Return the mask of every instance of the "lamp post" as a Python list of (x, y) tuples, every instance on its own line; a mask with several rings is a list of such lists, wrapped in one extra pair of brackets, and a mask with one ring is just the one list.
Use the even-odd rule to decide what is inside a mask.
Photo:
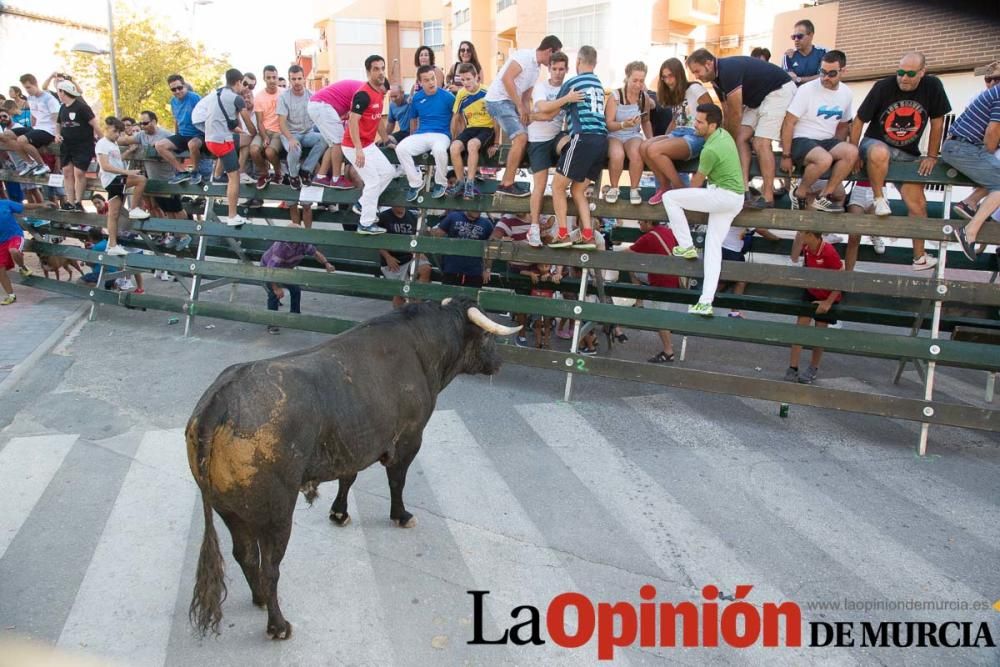
[(107, 0), (109, 43), (109, 49), (105, 50), (86, 42), (77, 43), (72, 47), (71, 51), (99, 55), (109, 55), (110, 59), (110, 68), (113, 104), (116, 117), (121, 117), (121, 113), (119, 101), (119, 90), (116, 66), (115, 51), (113, 13), (112, 0)]

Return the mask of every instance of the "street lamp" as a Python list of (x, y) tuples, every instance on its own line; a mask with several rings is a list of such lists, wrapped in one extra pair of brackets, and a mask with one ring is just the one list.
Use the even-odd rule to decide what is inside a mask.
[(94, 55), (109, 55), (113, 102), (116, 117), (121, 117), (121, 112), (119, 102), (119, 93), (115, 54), (114, 27), (112, 1), (108, 0), (107, 1), (109, 44), (110, 49), (106, 50), (85, 42), (75, 44), (71, 50), (75, 52), (79, 52)]

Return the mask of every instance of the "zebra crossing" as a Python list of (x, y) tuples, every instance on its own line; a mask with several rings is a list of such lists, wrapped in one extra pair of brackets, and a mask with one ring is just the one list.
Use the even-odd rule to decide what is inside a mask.
[[(407, 481), (407, 504), (419, 523), (405, 531), (388, 522), (388, 489), (381, 466), (362, 472), (351, 493), (352, 525), (338, 529), (325, 516), (336, 486), (324, 486), (314, 508), (300, 498), (281, 579), (282, 608), (295, 629), (290, 642), (270, 642), (264, 637), (265, 614), (252, 605), (223, 524), (217, 520), (229, 586), (220, 638), (196, 639), (187, 627), (187, 609), (203, 527), (197, 489), (189, 473), (182, 428), (128, 434), (105, 446), (63, 433), (0, 438), (0, 638), (20, 636), (125, 665), (267, 665), (585, 664), (596, 662), (596, 638), (573, 650), (557, 646), (473, 645), (473, 590), (486, 591), (483, 636), (493, 640), (527, 616), (512, 617), (520, 604), (544, 609), (557, 594), (576, 590), (596, 601), (639, 603), (639, 587), (652, 584), (660, 601), (702, 603), (701, 588), (710, 583), (729, 595), (741, 584), (753, 584), (752, 603), (799, 601), (804, 620), (986, 620), (1000, 641), (1000, 614), (993, 612), (814, 613), (803, 604), (810, 600), (868, 599), (989, 600), (1000, 598), (996, 477), (1000, 464), (994, 448), (923, 463), (913, 459), (911, 426), (809, 409), (809, 419), (777, 420), (773, 404), (674, 393), (616, 399), (607, 403), (515, 403), (498, 416), (489, 404), (435, 412)], [(617, 649), (614, 664), (916, 664), (997, 664), (997, 649), (697, 648), (639, 647)], [(83, 477), (72, 473), (84, 457), (98, 461)], [(570, 614), (565, 629), (575, 634), (580, 619)], [(77, 529), (95, 533), (87, 539), (69, 539)], [(107, 479), (92, 479), (103, 464)]]

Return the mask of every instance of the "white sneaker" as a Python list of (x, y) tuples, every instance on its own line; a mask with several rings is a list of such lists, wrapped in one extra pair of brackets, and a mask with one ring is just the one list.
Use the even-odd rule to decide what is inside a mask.
[(640, 190), (637, 188), (630, 188), (630, 204), (635, 205), (642, 204), (643, 200)]
[(115, 245), (106, 249), (105, 254), (111, 256), (125, 256), (129, 254), (128, 250), (124, 246), (120, 245)]
[(882, 237), (874, 235), (870, 237), (874, 252), (879, 255), (885, 254), (886, 245), (885, 241)]
[(841, 235), (834, 233), (823, 233), (823, 238), (828, 244), (835, 245), (843, 242), (843, 238)]
[(527, 242), (530, 247), (541, 247), (542, 243), (540, 235), (540, 228), (536, 225), (531, 225), (527, 235)]
[(240, 174), (239, 181), (242, 184), (246, 184), (248, 185), (256, 183), (256, 179), (244, 172)]
[(619, 197), (619, 188), (616, 187), (612, 187), (605, 193), (604, 198), (605, 201), (610, 204), (616, 203)]
[(891, 209), (885, 197), (879, 197), (874, 199), (874, 214), (881, 217), (888, 216), (892, 213)]
[(926, 254), (914, 260), (912, 264), (912, 270), (927, 270), (935, 267), (938, 261), (936, 258)]
[(239, 214), (231, 217), (220, 217), (220, 221), (227, 225), (232, 227), (241, 226), (250, 222), (250, 220), (246, 218)]
[(129, 219), (134, 220), (144, 220), (150, 218), (150, 213), (140, 208), (137, 207), (130, 210), (128, 215)]

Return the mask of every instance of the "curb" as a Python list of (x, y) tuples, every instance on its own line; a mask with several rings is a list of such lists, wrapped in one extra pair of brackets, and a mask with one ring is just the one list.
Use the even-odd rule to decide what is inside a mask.
[(14, 368), (7, 377), (0, 381), (0, 397), (2, 397), (15, 387), (22, 377), (65, 336), (66, 332), (78, 322), (87, 312), (90, 307), (90, 303), (82, 303), (74, 312), (67, 316), (59, 326), (43, 341), (35, 348), (33, 352)]

